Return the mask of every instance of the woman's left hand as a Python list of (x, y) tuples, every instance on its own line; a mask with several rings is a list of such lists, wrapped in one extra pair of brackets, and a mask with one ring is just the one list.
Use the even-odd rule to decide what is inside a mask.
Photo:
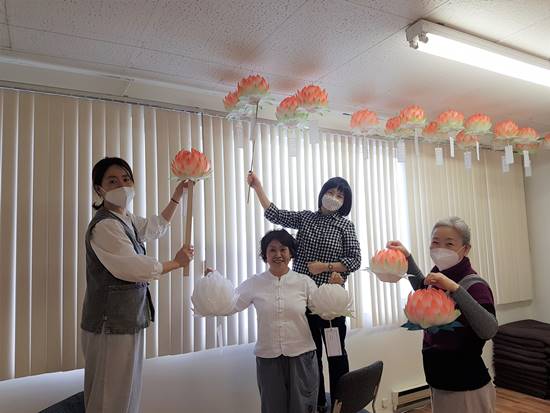
[(425, 277), (424, 282), (425, 285), (431, 285), (450, 292), (454, 292), (458, 290), (459, 286), (457, 283), (441, 273), (430, 273)]
[(309, 262), (308, 265), (308, 269), (311, 274), (316, 275), (320, 274), (326, 271), (327, 271), (326, 264), (318, 261), (313, 261), (315, 262)]
[(192, 181), (188, 180), (184, 180), (179, 182), (174, 191), (173, 194), (172, 198), (178, 201), (180, 200), (182, 196), (184, 191), (191, 185), (195, 185)]

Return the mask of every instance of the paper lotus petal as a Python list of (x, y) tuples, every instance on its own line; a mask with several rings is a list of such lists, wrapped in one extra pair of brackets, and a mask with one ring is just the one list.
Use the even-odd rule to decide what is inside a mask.
[(315, 112), (324, 110), (328, 108), (328, 96), (327, 91), (316, 85), (309, 85), (306, 86), (296, 93), (300, 108), (309, 112)]
[(464, 115), (460, 112), (452, 110), (447, 110), (449, 111), (442, 112), (438, 117), (436, 121), (438, 122), (440, 132), (446, 132), (455, 130), (459, 130), (463, 128), (464, 120)]
[(309, 116), (308, 112), (300, 111), (299, 109), (300, 105), (299, 101), (297, 97), (293, 95), (286, 98), (281, 101), (276, 110), (276, 117), (279, 122), (285, 125), (290, 126), (298, 126), (306, 122)]
[(223, 316), (231, 313), (237, 298), (233, 284), (230, 280), (223, 276), (215, 270), (199, 280), (195, 285), (192, 295), (191, 300), (193, 304), (195, 313), (201, 316)]
[(460, 131), (457, 135), (455, 139), (457, 145), (460, 149), (464, 150), (468, 148), (476, 147), (478, 142), (479, 142), (479, 137), (475, 135), (471, 134), (468, 134), (464, 131)]
[(347, 290), (340, 285), (336, 284), (323, 284), (311, 294), (308, 305), (313, 314), (317, 314), (322, 318), (326, 320), (331, 320), (337, 317), (344, 316), (352, 316), (352, 300)]
[(527, 144), (534, 143), (539, 139), (539, 135), (537, 131), (532, 128), (528, 127), (524, 127), (526, 128), (519, 128), (517, 134), (517, 135), (514, 139), (514, 143), (523, 144)]
[(370, 111), (365, 109), (366, 110), (360, 110), (353, 113), (351, 118), (350, 125), (351, 129), (359, 133), (364, 132), (368, 132), (374, 129), (379, 125), (379, 121), (376, 113)]
[(400, 112), (399, 117), (401, 121), (401, 127), (420, 127), (424, 125), (426, 121), (425, 111), (419, 106), (414, 105), (408, 107), (404, 109)]
[(419, 325), (422, 329), (449, 324), (456, 320), (460, 315), (460, 311), (455, 309), (455, 302), (442, 290), (435, 288), (429, 288), (425, 289), (420, 289), (410, 293), (404, 311), (410, 323)]
[(492, 127), (492, 123), (490, 117), (484, 114), (477, 113), (471, 116), (467, 119), (464, 125), (467, 134), (474, 135), (480, 135), (488, 133)]
[(404, 277), (402, 276), (407, 273), (408, 263), (406, 257), (401, 251), (393, 249), (385, 249), (377, 252), (370, 260), (370, 271), (374, 273), (380, 281), (387, 282), (397, 282)]
[(511, 139), (517, 136), (518, 130), (519, 130), (518, 125), (514, 122), (510, 120), (506, 120), (499, 123), (495, 125), (494, 129), (495, 139)]
[(399, 135), (399, 130), (401, 126), (401, 120), (399, 116), (394, 117), (390, 118), (386, 121), (385, 131), (385, 134), (389, 137), (398, 137)]
[(181, 179), (189, 179), (194, 180), (203, 178), (208, 176), (211, 172), (210, 164), (208, 159), (202, 152), (198, 151), (193, 148), (191, 151), (185, 150), (180, 150), (173, 159), (171, 165), (172, 174)]
[(442, 137), (439, 131), (439, 124), (435, 121), (431, 121), (422, 131), (422, 137), (428, 142), (437, 142), (442, 140)]

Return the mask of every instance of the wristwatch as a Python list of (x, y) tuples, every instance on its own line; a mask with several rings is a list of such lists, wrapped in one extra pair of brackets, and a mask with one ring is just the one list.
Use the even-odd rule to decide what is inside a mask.
[(332, 263), (329, 263), (327, 269), (328, 267), (328, 271), (332, 272), (333, 268), (333, 267)]

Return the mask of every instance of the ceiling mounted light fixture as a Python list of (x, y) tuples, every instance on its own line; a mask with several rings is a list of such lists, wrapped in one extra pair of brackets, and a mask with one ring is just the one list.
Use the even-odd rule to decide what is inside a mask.
[(545, 86), (550, 88), (550, 62), (546, 60), (452, 29), (442, 25), (423, 20), (418, 20), (406, 30), (406, 38), (411, 47), (420, 51), (508, 76)]

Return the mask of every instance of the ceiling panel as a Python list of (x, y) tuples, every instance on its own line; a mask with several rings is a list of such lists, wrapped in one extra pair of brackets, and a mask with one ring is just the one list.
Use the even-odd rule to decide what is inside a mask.
[(304, 4), (304, 0), (275, 1), (271, 0), (250, 0), (228, 1), (205, 0), (185, 1), (164, 0), (158, 3), (150, 23), (143, 33), (143, 47), (151, 49), (165, 51), (187, 56), (229, 64), (236, 64), (245, 60), (248, 55), (252, 54), (260, 42), (267, 37)]
[(408, 21), (400, 17), (390, 15), (368, 8), (346, 2), (326, 0), (320, 0), (307, 3), (274, 34), (260, 46), (261, 51), (251, 56), (245, 63), (259, 71), (267, 71), (281, 75), (291, 75), (314, 80), (334, 68), (343, 65), (350, 59), (366, 50), (406, 25)]
[(107, 1), (89, 0), (6, 0), (9, 21), (10, 25), (37, 29), (65, 34), (126, 44), (135, 45), (140, 44), (143, 31), (150, 18), (158, 2), (157, 0), (111, 0)]
[(506, 38), (502, 39), (501, 44), (509, 46), (550, 60), (550, 18), (548, 18), (539, 22)]
[(390, 0), (392, 1), (384, 0), (349, 0), (350, 2), (400, 16), (408, 19), (412, 21), (418, 20), (429, 13), (447, 2), (449, 0)]
[(432, 21), (442, 23), (469, 33), (483, 37), (489, 40), (498, 41), (515, 33), (550, 16), (550, 1), (546, 0), (493, 0), (489, 1), (451, 0), (435, 10), (426, 18)]
[(66, 58), (75, 60), (75, 62), (91, 62), (124, 67), (128, 64), (131, 56), (138, 50), (129, 46), (124, 46), (109, 42), (85, 39), (64, 35), (36, 30), (17, 28), (11, 27), (11, 34), (12, 47), (15, 51), (30, 53), (34, 55), (41, 55)]

